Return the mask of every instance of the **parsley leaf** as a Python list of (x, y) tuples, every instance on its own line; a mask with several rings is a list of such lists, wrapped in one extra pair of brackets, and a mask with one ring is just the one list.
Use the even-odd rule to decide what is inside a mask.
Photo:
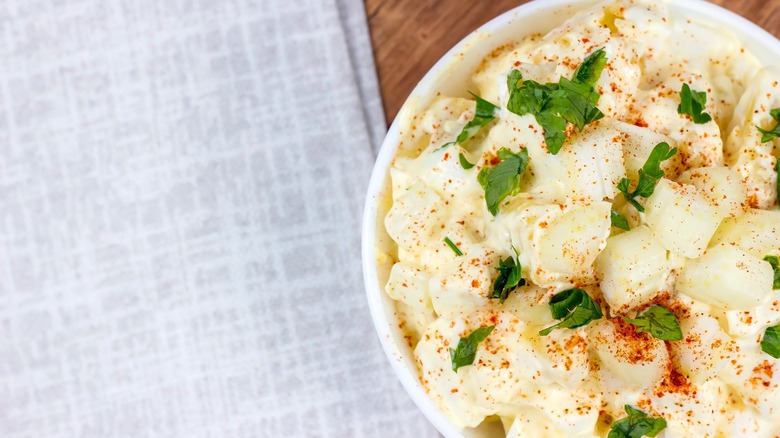
[(779, 205), (780, 203), (780, 157), (776, 159), (776, 168), (775, 168), (777, 176), (776, 185), (778, 201)]
[(508, 196), (517, 194), (519, 190), (520, 176), (525, 170), (528, 164), (528, 153), (526, 148), (517, 153), (513, 153), (505, 148), (501, 148), (497, 154), (502, 161), (494, 167), (483, 167), (477, 176), (478, 181), (485, 191), (485, 200), (489, 211), (494, 217), (498, 212), (499, 204)]
[(521, 277), (522, 269), (520, 263), (510, 256), (505, 259), (499, 261), (499, 267), (495, 268), (500, 272), (493, 284), (492, 292), (489, 296), (490, 299), (499, 299), (499, 303), (503, 303), (513, 289), (522, 286), (526, 284), (525, 280)]
[(499, 107), (485, 100), (473, 93), (469, 92), (474, 97), (476, 102), (475, 115), (462, 129), (460, 133), (454, 142), (445, 143), (440, 149), (456, 143), (461, 144), (467, 141), (479, 132), (481, 128), (490, 123), (495, 117), (494, 113)]
[(465, 156), (461, 153), (459, 153), (459, 161), (462, 168), (466, 170), (473, 168), (475, 164), (470, 163)]
[(654, 418), (639, 410), (625, 404), (624, 408), (628, 416), (613, 423), (607, 438), (640, 438), (644, 436), (650, 437), (654, 437), (668, 426), (665, 419), (661, 418)]
[(638, 197), (642, 197), (646, 198), (652, 195), (657, 182), (666, 175), (660, 167), (662, 162), (674, 156), (677, 152), (677, 148), (670, 149), (668, 143), (662, 142), (655, 146), (644, 165), (639, 171), (639, 177), (637, 185), (633, 192), (629, 190), (630, 182), (629, 178), (624, 178), (618, 183), (617, 187), (623, 194), (628, 202), (641, 212), (645, 211), (644, 207), (634, 198)]
[(780, 326), (773, 326), (767, 328), (761, 341), (761, 346), (762, 350), (774, 358), (780, 358)]
[(587, 56), (574, 72), (572, 79), (560, 78), (558, 83), (541, 84), (527, 79), (521, 83), (522, 75), (516, 68), (507, 75), (507, 84), (510, 95), (507, 106), (508, 110), (518, 115), (532, 114), (543, 130), (548, 153), (557, 154), (566, 139), (567, 122), (576, 125), (581, 131), (585, 125), (602, 118), (603, 114), (597, 107), (600, 95), (594, 88), (607, 62), (606, 52), (601, 48)]
[(574, 329), (586, 325), (592, 321), (602, 318), (603, 314), (598, 304), (594, 302), (588, 294), (583, 290), (578, 288), (574, 288), (559, 293), (553, 296), (548, 303), (553, 317), (554, 318), (562, 321), (539, 332), (540, 336), (545, 336), (552, 332), (555, 328), (567, 328)]
[(463, 252), (457, 247), (457, 245), (450, 240), (449, 237), (445, 237), (444, 240), (445, 244), (457, 255), (455, 256), (463, 256)]
[(476, 352), (478, 345), (488, 337), (490, 333), (494, 330), (495, 325), (485, 327), (481, 327), (475, 330), (465, 338), (460, 338), (459, 342), (456, 349), (451, 348), (449, 349), (452, 362), (452, 369), (457, 373), (459, 368), (473, 364), (476, 356)]
[(706, 108), (706, 92), (701, 92), (691, 89), (689, 85), (684, 83), (682, 86), (680, 93), (680, 98), (681, 102), (677, 110), (679, 114), (688, 114), (696, 124), (703, 124), (712, 120), (712, 117), (707, 113), (702, 111)]
[(518, 115), (532, 114), (536, 115), (541, 112), (550, 99), (553, 92), (558, 89), (558, 84), (553, 83), (543, 84), (530, 80), (525, 81), (518, 88), (519, 80), (522, 79), (521, 74), (516, 68), (509, 73), (507, 80), (510, 92), (509, 99), (507, 103), (507, 109), (512, 112)]
[(555, 155), (560, 151), (566, 138), (566, 120), (565, 120), (557, 115), (552, 111), (546, 110), (536, 115), (536, 119), (539, 124), (543, 128), (545, 141), (547, 145), (548, 153)]
[(763, 260), (769, 263), (772, 267), (774, 272), (773, 283), (773, 289), (780, 289), (780, 261), (777, 256), (772, 256), (768, 255), (763, 258)]
[(600, 119), (604, 117), (603, 113), (595, 106), (600, 97), (594, 86), (586, 83), (580, 83), (563, 78), (559, 79), (559, 89), (552, 94), (551, 104), (565, 120), (575, 125), (580, 131), (587, 124)]
[(605, 50), (601, 48), (585, 58), (582, 63), (578, 66), (573, 75), (573, 81), (578, 83), (587, 84), (593, 86), (597, 83), (603, 70), (606, 65), (607, 59)]
[(762, 135), (761, 142), (763, 143), (768, 142), (780, 136), (780, 108), (775, 108), (770, 111), (770, 114), (773, 119), (778, 122), (775, 127), (770, 130), (765, 130), (758, 126), (755, 126)]
[(623, 317), (623, 320), (637, 327), (637, 333), (648, 332), (655, 338), (666, 341), (679, 341), (683, 338), (678, 319), (671, 311), (659, 305), (653, 305), (633, 319)]
[(507, 86), (510, 93), (517, 88), (517, 83), (522, 80), (522, 75), (519, 70), (514, 69), (507, 75)]
[(623, 215), (616, 211), (617, 210), (611, 209), (611, 225), (618, 228), (628, 231), (630, 231), (630, 227), (627, 220)]

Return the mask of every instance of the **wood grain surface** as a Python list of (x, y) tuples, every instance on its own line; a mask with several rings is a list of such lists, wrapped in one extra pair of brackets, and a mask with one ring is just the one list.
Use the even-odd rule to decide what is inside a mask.
[[(450, 48), (469, 33), (494, 17), (528, 0), (366, 0), (366, 6), (386, 118), (389, 124), (413, 88), (434, 63)], [(711, 0), (718, 4), (739, 14), (758, 24), (776, 36), (780, 37), (780, 0)]]

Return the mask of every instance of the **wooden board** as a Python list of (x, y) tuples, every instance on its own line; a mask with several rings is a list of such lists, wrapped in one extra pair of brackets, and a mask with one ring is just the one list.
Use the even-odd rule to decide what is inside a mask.
[[(524, 0), (366, 0), (366, 7), (386, 117), (389, 125), (406, 98), (417, 83), (430, 68), (446, 51), (472, 31), (495, 16), (525, 2)], [(776, 36), (780, 37), (780, 0), (713, 0), (712, 2), (727, 8), (758, 24)]]

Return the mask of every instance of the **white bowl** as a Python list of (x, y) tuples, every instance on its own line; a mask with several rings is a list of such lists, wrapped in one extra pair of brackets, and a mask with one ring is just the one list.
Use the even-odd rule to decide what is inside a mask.
[[(383, 347), (397, 376), (418, 407), (437, 429), (447, 438), (485, 438), (503, 435), (489, 427), (476, 429), (460, 430), (447, 419), (428, 397), (419, 381), (412, 351), (405, 343), (403, 333), (399, 330), (393, 302), (383, 291), (392, 265), (386, 260), (378, 259), (382, 253), (392, 253), (393, 243), (384, 229), (384, 218), (391, 205), (391, 191), (388, 170), (397, 149), (400, 137), (410, 116), (425, 109), (437, 92), (451, 96), (463, 96), (470, 83), (470, 76), (485, 56), (498, 46), (533, 33), (545, 33), (562, 23), (576, 11), (598, 2), (598, 0), (536, 0), (522, 5), (495, 18), (462, 40), (437, 62), (414, 89), (390, 127), (380, 151), (370, 180), (364, 212), (362, 236), (362, 261), (365, 285), (372, 317)], [(666, 2), (674, 17), (689, 17), (731, 31), (741, 40), (744, 46), (775, 71), (780, 71), (780, 41), (753, 23), (727, 10), (702, 0), (675, 0)]]

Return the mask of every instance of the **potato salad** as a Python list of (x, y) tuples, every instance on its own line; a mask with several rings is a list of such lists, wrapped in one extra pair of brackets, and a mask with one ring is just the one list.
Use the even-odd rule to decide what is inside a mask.
[(424, 111), (409, 116), (391, 169), (392, 205), (385, 218), (385, 229), (397, 246), (386, 288), (417, 364), (421, 384), (439, 409), (459, 428), (474, 428), (485, 422), (500, 422), (507, 437), (779, 437), (780, 433), (780, 225), (777, 166), (780, 151), (780, 75), (766, 69), (728, 30), (670, 15), (663, 2), (635, 0), (602, 3), (582, 10), (546, 35), (535, 35), (495, 49), (473, 74), (460, 97), (437, 96)]

